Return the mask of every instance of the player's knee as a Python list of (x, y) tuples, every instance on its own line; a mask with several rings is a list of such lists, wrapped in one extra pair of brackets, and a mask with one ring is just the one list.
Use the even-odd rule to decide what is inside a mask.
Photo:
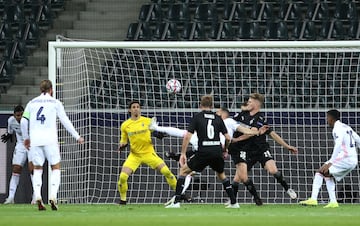
[(12, 172), (17, 174), (21, 174), (22, 168), (20, 165), (14, 165), (13, 168)]
[(128, 183), (127, 182), (129, 175), (128, 175), (125, 173), (121, 172), (120, 175), (118, 182), (118, 186), (119, 186), (122, 184)]

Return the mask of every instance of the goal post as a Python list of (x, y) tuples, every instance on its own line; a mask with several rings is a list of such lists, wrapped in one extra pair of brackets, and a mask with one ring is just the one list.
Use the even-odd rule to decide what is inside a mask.
[[(268, 138), (273, 156), (279, 169), (289, 184), (303, 200), (310, 195), (313, 175), (320, 165), (330, 157), (333, 145), (331, 130), (326, 124), (324, 112), (335, 107), (342, 112), (342, 120), (358, 131), (360, 126), (360, 41), (283, 41), (255, 42), (251, 41), (207, 42), (114, 42), (92, 41), (57, 41), (49, 43), (49, 78), (54, 84), (56, 98), (64, 103), (65, 109), (76, 128), (85, 137), (86, 145), (78, 145), (60, 125), (59, 137), (62, 160), (62, 181), (59, 192), (59, 201), (70, 203), (115, 203), (119, 201), (117, 182), (121, 166), (129, 151), (120, 153), (116, 151), (120, 137), (119, 128), (122, 122), (128, 118), (127, 105), (130, 100), (140, 100), (142, 107), (142, 114), (149, 117), (156, 117), (160, 125), (186, 129), (187, 124), (194, 113), (198, 111), (199, 96), (206, 94), (214, 95), (215, 107), (225, 106), (233, 114), (239, 111), (240, 106), (253, 91), (265, 94), (264, 114), (275, 131), (289, 143), (299, 148), (299, 155), (293, 155)], [(162, 175), (146, 166), (141, 166), (129, 179), (128, 199), (130, 203), (163, 203), (173, 194)], [(213, 172), (206, 168), (195, 180), (189, 191), (196, 201), (203, 201), (207, 203), (222, 203), (226, 197)], [(265, 203), (292, 203), (290, 199), (273, 177), (268, 174), (258, 164), (249, 173)], [(339, 201), (355, 203), (359, 202), (359, 170), (357, 168), (342, 181), (337, 184), (337, 193)], [(178, 163), (167, 158), (165, 152), (180, 152), (182, 138), (166, 137), (161, 140), (153, 138), (153, 142), (158, 155), (162, 157), (176, 176), (178, 169)], [(182, 86), (181, 92), (177, 94), (166, 93), (165, 83), (172, 78), (179, 80)], [(251, 203), (252, 199), (244, 187), (240, 186), (238, 201), (242, 203)], [(226, 159), (226, 174), (232, 179), (236, 169), (230, 159)], [(320, 194), (320, 201), (327, 201), (327, 192), (325, 188)]]

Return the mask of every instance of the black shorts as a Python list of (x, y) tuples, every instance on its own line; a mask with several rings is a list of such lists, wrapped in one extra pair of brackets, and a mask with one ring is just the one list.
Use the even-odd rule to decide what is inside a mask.
[(249, 154), (249, 151), (247, 154), (247, 160), (246, 158), (247, 167), (248, 171), (250, 171), (254, 165), (258, 162), (260, 163), (263, 168), (264, 168), (266, 162), (270, 160), (273, 160), (273, 158), (269, 150), (267, 150), (263, 152), (254, 152), (257, 154)]
[(215, 171), (218, 173), (223, 173), (224, 171), (224, 161), (223, 156), (221, 152), (215, 151), (201, 152), (197, 151), (188, 161), (187, 164), (189, 168), (193, 171), (200, 172), (204, 170), (207, 166), (209, 166)]
[[(240, 163), (246, 163), (247, 165), (248, 171), (251, 170), (254, 165), (258, 162), (264, 167), (266, 162), (270, 160), (273, 160), (273, 158), (269, 150), (264, 151), (266, 152), (256, 152), (244, 151), (232, 152), (231, 154), (231, 158), (234, 164), (236, 165)], [(251, 153), (255, 153), (256, 154), (251, 154)]]

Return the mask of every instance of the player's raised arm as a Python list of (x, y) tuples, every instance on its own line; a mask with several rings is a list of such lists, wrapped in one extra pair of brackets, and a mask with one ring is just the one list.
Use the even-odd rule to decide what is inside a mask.
[(275, 141), (282, 146), (287, 149), (294, 154), (297, 154), (298, 153), (298, 149), (295, 147), (290, 145), (283, 140), (275, 131), (271, 131), (270, 134), (270, 135), (274, 141)]

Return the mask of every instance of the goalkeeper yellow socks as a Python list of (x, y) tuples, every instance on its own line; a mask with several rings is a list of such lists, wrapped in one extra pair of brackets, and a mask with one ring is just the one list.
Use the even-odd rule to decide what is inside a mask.
[(167, 181), (167, 182), (174, 191), (176, 188), (177, 181), (175, 176), (172, 173), (169, 168), (166, 165), (160, 169), (160, 173), (165, 176), (165, 177)]
[(120, 194), (120, 198), (122, 201), (126, 201), (127, 200), (127, 196), (128, 184), (127, 182), (129, 175), (128, 175), (125, 173), (121, 172), (120, 175), (120, 177), (118, 183), (118, 189)]

